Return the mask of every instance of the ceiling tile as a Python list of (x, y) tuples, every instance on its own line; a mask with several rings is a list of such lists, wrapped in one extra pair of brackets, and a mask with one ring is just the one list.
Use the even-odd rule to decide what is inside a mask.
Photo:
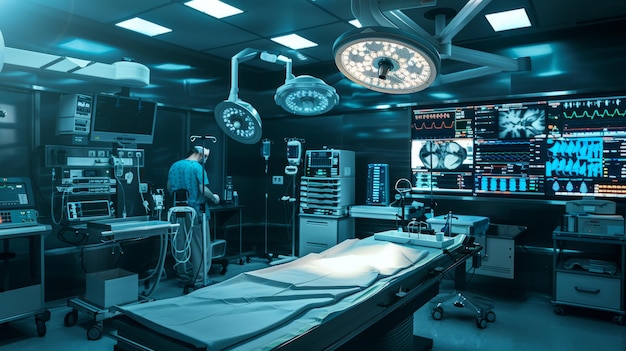
[(255, 40), (259, 37), (250, 32), (245, 31), (195, 10), (179, 3), (177, 3), (144, 13), (142, 17), (173, 29), (174, 31), (154, 38), (173, 44), (201, 51), (229, 45), (240, 42)]
[(94, 0), (81, 1), (77, 0), (29, 0), (29, 1), (87, 18), (100, 22), (107, 23), (111, 23), (130, 18), (145, 11), (163, 6), (171, 2), (168, 0), (143, 0), (139, 1), (119, 0), (94, 1)]

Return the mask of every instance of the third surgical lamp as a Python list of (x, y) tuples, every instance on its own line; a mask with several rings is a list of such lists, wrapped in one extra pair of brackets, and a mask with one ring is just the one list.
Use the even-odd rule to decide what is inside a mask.
[(326, 84), (323, 80), (310, 76), (305, 75), (296, 77), (292, 74), (292, 62), (289, 58), (250, 48), (246, 48), (231, 58), (231, 87), (228, 99), (218, 104), (215, 109), (215, 117), (219, 127), (232, 139), (245, 144), (253, 144), (259, 141), (261, 137), (261, 120), (259, 114), (252, 105), (238, 98), (238, 63), (251, 60), (257, 57), (266, 62), (284, 64), (286, 68), (286, 82), (276, 90), (275, 102), (288, 112), (299, 115), (309, 116), (318, 115), (330, 111), (340, 99), (334, 88)]

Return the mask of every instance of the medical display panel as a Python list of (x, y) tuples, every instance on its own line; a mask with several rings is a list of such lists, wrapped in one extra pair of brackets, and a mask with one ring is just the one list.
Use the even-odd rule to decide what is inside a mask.
[(473, 142), (472, 138), (454, 138), (452, 139), (444, 139), (412, 140), (411, 155), (411, 166), (413, 174), (413, 182), (415, 190), (422, 191), (449, 192), (471, 193), (473, 180), (472, 175), (472, 171), (474, 159)]
[(470, 193), (475, 196), (499, 196), (559, 198), (584, 196), (626, 198), (626, 112), (625, 97), (601, 97), (563, 100), (532, 101), (483, 105), (413, 110), (411, 124), (411, 167), (414, 183), (414, 191), (418, 193)]

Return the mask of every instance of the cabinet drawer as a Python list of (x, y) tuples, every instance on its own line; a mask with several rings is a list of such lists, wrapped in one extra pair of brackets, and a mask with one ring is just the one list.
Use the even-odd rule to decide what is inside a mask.
[(621, 280), (616, 278), (578, 274), (573, 273), (557, 272), (556, 277), (556, 292), (555, 297), (558, 302), (562, 302), (601, 308), (620, 310), (620, 286)]

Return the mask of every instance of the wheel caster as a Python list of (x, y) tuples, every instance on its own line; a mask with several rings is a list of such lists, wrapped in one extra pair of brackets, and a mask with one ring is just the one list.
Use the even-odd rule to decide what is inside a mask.
[(97, 324), (93, 325), (87, 329), (87, 339), (90, 340), (97, 340), (101, 338), (103, 333), (102, 334), (103, 330), (102, 326), (101, 326)]
[(250, 263), (251, 262), (251, 258), (249, 257), (246, 258), (246, 263)]
[(239, 259), (239, 265), (243, 265), (244, 264), (244, 260), (243, 259)]
[(495, 322), (496, 318), (496, 314), (492, 311), (488, 311), (485, 316), (486, 321), (491, 323)]
[(67, 313), (64, 318), (64, 325), (68, 327), (74, 326), (77, 322), (78, 318), (78, 311), (76, 310), (72, 310), (72, 311)]
[(431, 314), (433, 318), (433, 319), (437, 320), (441, 320), (443, 316), (443, 310), (441, 307), (437, 307), (432, 310)]
[(477, 318), (476, 320), (476, 324), (479, 329), (485, 329), (487, 325), (487, 320), (483, 318)]
[(557, 315), (564, 315), (565, 313), (565, 311), (563, 307), (561, 306), (556, 306), (553, 308), (553, 312)]
[(46, 326), (45, 321), (37, 319), (36, 320), (36, 325), (37, 333), (38, 337), (42, 337), (46, 335), (47, 331), (47, 327)]
[(45, 311), (41, 313), (36, 315), (36, 319), (39, 320), (46, 322), (50, 320), (51, 316), (51, 314), (49, 310), (45, 310)]
[(614, 317), (613, 315), (612, 322), (615, 324), (623, 326), (624, 324), (624, 316), (620, 315), (615, 315)]

